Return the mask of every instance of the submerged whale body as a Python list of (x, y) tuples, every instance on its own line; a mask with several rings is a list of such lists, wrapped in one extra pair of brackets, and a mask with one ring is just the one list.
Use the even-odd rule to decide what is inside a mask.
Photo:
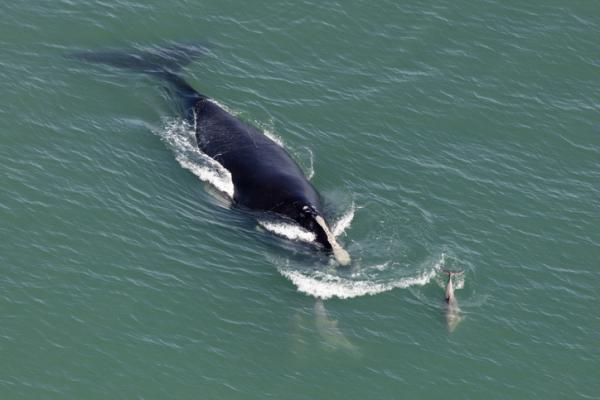
[(315, 234), (316, 240), (325, 251), (331, 252), (340, 264), (345, 265), (351, 261), (349, 255), (337, 242), (323, 216), (320, 196), (307, 179), (298, 165), (283, 148), (255, 128), (236, 118), (209, 98), (193, 89), (178, 73), (180, 68), (202, 52), (198, 47), (175, 46), (165, 49), (158, 49), (148, 52), (128, 53), (119, 51), (103, 52), (87, 52), (76, 54), (77, 59), (143, 72), (160, 78), (173, 93), (183, 114), (194, 127), (198, 146), (204, 153), (217, 161), (230, 172), (234, 186), (234, 203), (250, 210), (270, 212), (289, 218)]

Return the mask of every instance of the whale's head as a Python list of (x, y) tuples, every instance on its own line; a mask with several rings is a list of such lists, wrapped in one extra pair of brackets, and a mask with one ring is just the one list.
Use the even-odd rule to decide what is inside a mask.
[(348, 265), (350, 262), (350, 257), (347, 251), (340, 246), (321, 214), (311, 205), (303, 205), (299, 217), (300, 224), (306, 229), (315, 234), (317, 242), (323, 246), (325, 250), (332, 252), (337, 262), (342, 265)]
[(300, 216), (299, 221), (302, 226), (309, 231), (315, 234), (317, 242), (323, 246), (326, 250), (331, 251), (333, 247), (328, 234), (329, 229), (326, 224), (321, 224), (317, 222), (317, 218), (323, 219), (319, 213), (313, 206), (309, 205), (303, 205), (300, 212)]

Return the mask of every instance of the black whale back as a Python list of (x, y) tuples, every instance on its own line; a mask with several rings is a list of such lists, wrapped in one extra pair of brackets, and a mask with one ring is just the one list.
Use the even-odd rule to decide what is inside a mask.
[(178, 74), (184, 66), (206, 52), (203, 46), (173, 44), (166, 47), (153, 47), (143, 50), (130, 50), (86, 51), (69, 54), (70, 56), (81, 60), (151, 75), (163, 81), (171, 93), (184, 117), (196, 126), (196, 136), (200, 149), (223, 165), (231, 173), (234, 186), (234, 201), (242, 206), (258, 211), (270, 211), (285, 215), (302, 223), (301, 211), (303, 206), (310, 205), (317, 213), (321, 213), (320, 197), (296, 163), (283, 148), (253, 127), (239, 120), (202, 94), (198, 92)]
[(195, 112), (196, 139), (201, 150), (224, 166), (231, 173), (234, 186), (234, 201), (250, 209), (277, 212), (294, 219), (303, 205), (312, 205), (315, 209), (320, 210), (320, 197), (297, 164), (282, 147), (255, 128), (237, 119), (214, 102), (207, 99), (201, 99), (196, 103)]

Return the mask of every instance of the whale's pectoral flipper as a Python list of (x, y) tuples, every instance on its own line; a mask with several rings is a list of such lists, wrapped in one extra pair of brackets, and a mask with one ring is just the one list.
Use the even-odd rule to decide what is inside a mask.
[(197, 45), (174, 44), (161, 47), (152, 47), (141, 49), (94, 51), (90, 50), (70, 53), (69, 56), (79, 60), (96, 64), (100, 64), (149, 75), (156, 77), (168, 85), (167, 87), (178, 101), (181, 110), (188, 119), (192, 117), (193, 108), (197, 101), (206, 97), (195, 90), (178, 74), (181, 69), (207, 52), (205, 47)]

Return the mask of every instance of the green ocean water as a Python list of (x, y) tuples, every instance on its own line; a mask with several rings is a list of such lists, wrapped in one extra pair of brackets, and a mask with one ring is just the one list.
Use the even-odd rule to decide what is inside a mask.
[[(600, 7), (596, 1), (317, 2), (119, 1), (7, 1), (0, 3), (0, 394), (2, 399), (600, 399), (600, 272)], [(261, 221), (232, 206), (223, 191), (233, 190), (226, 175), (196, 150), (193, 136), (160, 82), (148, 76), (83, 63), (65, 56), (78, 51), (151, 48), (175, 43), (200, 44), (208, 51), (181, 72), (190, 84), (281, 143), (306, 172), (325, 199), (329, 218), (353, 262), (342, 269), (305, 242), (296, 226)], [(441, 269), (464, 270), (455, 282), (462, 321), (449, 328), (443, 300), (446, 278)]]

